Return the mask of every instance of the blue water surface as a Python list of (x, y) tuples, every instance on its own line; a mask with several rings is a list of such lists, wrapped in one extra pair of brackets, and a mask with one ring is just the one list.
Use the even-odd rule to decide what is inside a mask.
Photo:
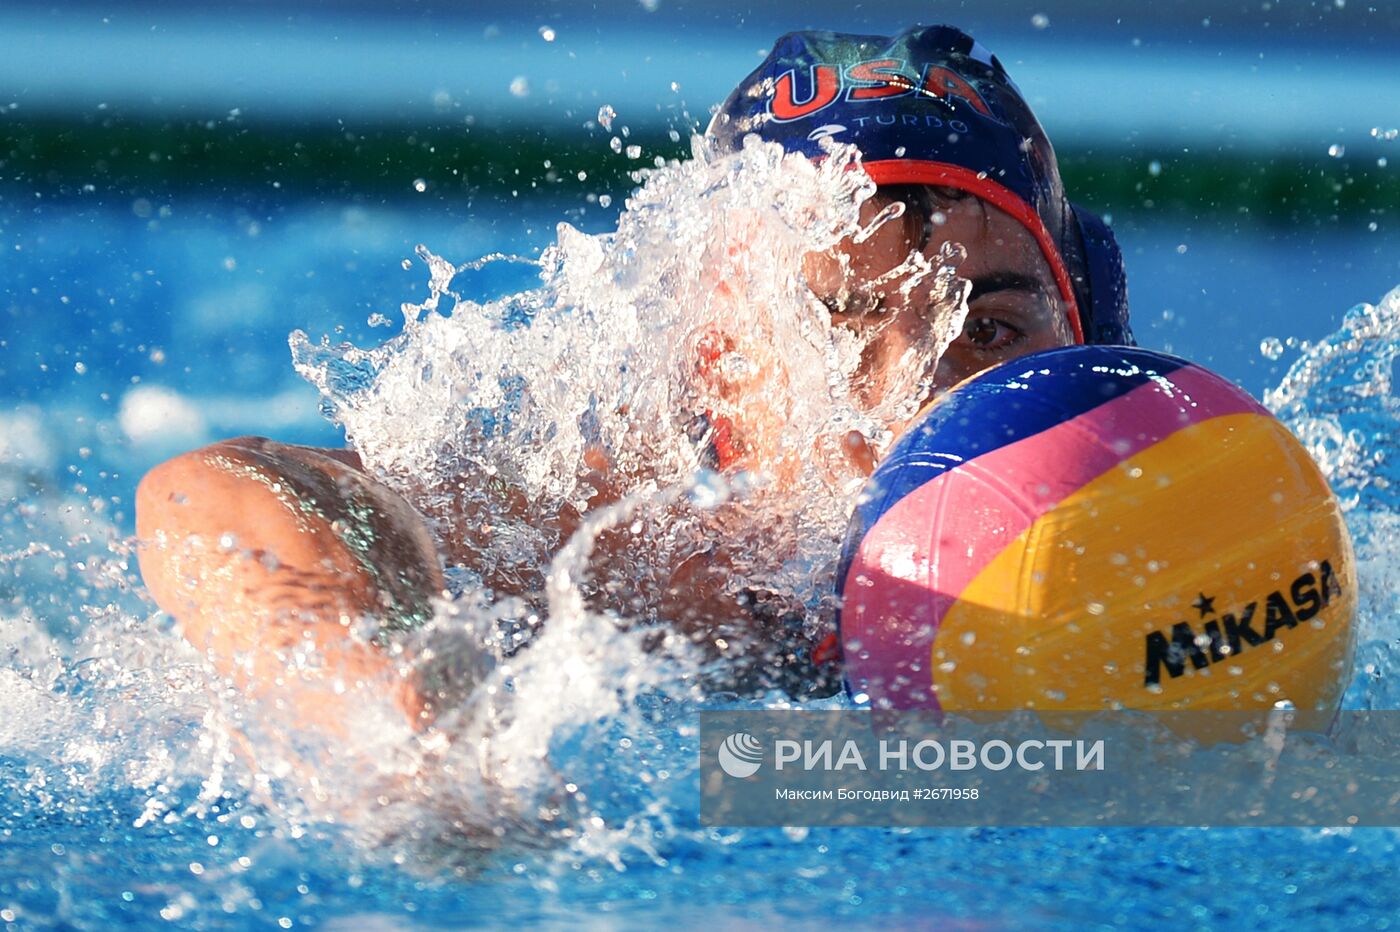
[[(558, 738), (605, 820), (624, 825), (647, 799), (667, 802), (645, 849), (629, 844), (605, 856), (578, 849), (504, 850), (469, 862), (429, 857), (400, 865), (326, 824), (289, 825), (233, 791), (204, 810), (137, 824), (148, 794), (80, 761), (54, 762), (33, 746), (0, 747), (0, 918), (31, 928), (100, 927), (115, 923), (282, 927), (389, 928), (593, 922), (749, 925), (799, 921), (828, 926), (881, 919), (898, 925), (1118, 927), (1164, 922), (1194, 927), (1286, 926), (1382, 928), (1400, 911), (1394, 835), (1390, 830), (708, 830), (698, 826), (693, 706), (660, 708), (644, 733), (618, 735), (604, 723)], [(113, 501), (109, 515), (122, 534), (131, 531), (130, 500), (137, 477), (171, 449), (250, 430), (302, 442), (337, 443), (337, 432), (318, 415), (316, 393), (292, 372), (285, 340), (293, 327), (365, 345), (397, 331), (366, 323), (374, 312), (398, 320), (398, 304), (427, 297), (422, 263), (401, 264), (419, 242), (458, 261), (501, 249), (536, 255), (562, 218), (598, 230), (612, 222), (607, 211), (552, 204), (493, 208), (229, 203), (210, 201), (31, 204), (7, 199), (0, 210), (0, 273), (7, 285), (0, 412), (36, 414), (47, 454), (24, 467), (38, 510), (96, 496)], [(1316, 339), (1334, 330), (1349, 304), (1375, 300), (1400, 278), (1397, 255), (1368, 230), (1215, 229), (1130, 215), (1116, 220), (1127, 253), (1139, 337), (1144, 344), (1199, 360), (1258, 392), (1276, 383), (1289, 359), (1269, 360), (1258, 349), (1265, 337)], [(181, 436), (139, 443), (119, 423), (123, 398), (141, 386), (169, 388), (204, 413), (202, 424)], [(80, 615), (80, 594), (20, 576), (1, 587), (14, 613), (48, 606)], [(487, 297), (528, 286), (530, 267), (498, 264), (458, 280), (470, 296)], [(98, 699), (85, 700), (80, 664), (52, 687), (85, 716), (103, 715)], [(196, 741), (197, 723), (175, 721), (164, 741)], [(166, 787), (166, 798), (193, 801), (199, 787)], [(138, 614), (152, 610), (134, 590), (125, 603)], [(25, 527), (59, 527), (31, 514)]]
[[(660, 701), (625, 725), (599, 721), (555, 736), (554, 753), (596, 810), (572, 842), (535, 848), (511, 841), (487, 855), (369, 847), (332, 821), (306, 819), (181, 767), (153, 786), (139, 774), (166, 772), (158, 755), (191, 756), (204, 734), (199, 708), (163, 706), (180, 665), (138, 646), (178, 639), (145, 594), (122, 542), (133, 532), (132, 498), (139, 476), (166, 456), (221, 437), (253, 432), (300, 443), (340, 444), (311, 387), (293, 371), (286, 339), (294, 328), (367, 347), (398, 332), (401, 304), (429, 296), (417, 244), (458, 263), (497, 251), (536, 257), (563, 220), (595, 233), (610, 228), (620, 203), (406, 199), (307, 202), (269, 189), (45, 198), (20, 183), (0, 190), (0, 652), (0, 923), (35, 929), (135, 927), (388, 929), (529, 926), (1030, 928), (1389, 928), (1400, 914), (1394, 830), (709, 829), (699, 826), (695, 704)], [(1071, 20), (1086, 4), (850, 4), (819, 0), (799, 10), (657, 2), (530, 7), (493, 0), (448, 11), (268, 2), (246, 17), (218, 4), (9, 4), (0, 15), (9, 46), (0, 67), (8, 112), (92, 117), (105, 111), (225, 119), (233, 107), (256, 119), (552, 119), (575, 129), (609, 102), (622, 116), (706, 112), (782, 29), (813, 26), (880, 31), (935, 17), (965, 24), (1006, 59), (1056, 140), (1167, 160), (1182, 147), (1323, 155), (1334, 143), (1371, 159), (1400, 156), (1368, 131), (1395, 125), (1394, 40), (1367, 3), (1155, 4)], [(1392, 218), (1379, 216), (1270, 227), (1216, 214), (1161, 216), (1142, 209), (1112, 218), (1125, 252), (1138, 341), (1201, 362), (1259, 395), (1278, 384), (1299, 351), (1260, 352), (1267, 339), (1316, 341), (1337, 330), (1350, 306), (1376, 301), (1400, 281)], [(530, 286), (530, 266), (498, 262), (456, 279), (466, 298), (491, 298)], [(1396, 669), (1388, 633), (1365, 645), (1351, 698)], [(127, 414), (154, 389), (175, 408), (164, 431), (146, 432)], [(1392, 578), (1366, 566), (1362, 585), (1384, 588)]]

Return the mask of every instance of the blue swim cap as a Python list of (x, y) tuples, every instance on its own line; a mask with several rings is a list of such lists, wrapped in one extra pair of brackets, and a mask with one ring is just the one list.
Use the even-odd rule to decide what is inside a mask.
[(1103, 220), (1067, 201), (1052, 147), (1035, 116), (997, 58), (968, 35), (950, 26), (913, 27), (893, 37), (816, 32), (792, 32), (779, 39), (766, 60), (735, 89), (718, 110), (705, 133), (721, 151), (736, 150), (750, 132), (815, 159), (824, 158), (823, 139), (852, 143), (861, 151), (864, 169), (878, 185), (918, 184), (950, 187), (976, 195), (1020, 221), (1035, 238), (1049, 264), (1070, 313), (1071, 329), (1079, 342), (1132, 345), (1122, 254)]

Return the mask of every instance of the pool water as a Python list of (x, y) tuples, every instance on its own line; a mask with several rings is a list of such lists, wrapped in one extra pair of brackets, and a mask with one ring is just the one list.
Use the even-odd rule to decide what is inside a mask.
[[(581, 215), (543, 204), (464, 215), (399, 206), (260, 204), (252, 198), (0, 204), (0, 268), (6, 295), (0, 362), (0, 489), (11, 503), (0, 520), (0, 611), (4, 616), (0, 738), (0, 919), (34, 929), (167, 921), (199, 927), (445, 928), (479, 924), (766, 925), (785, 922), (1017, 927), (1126, 925), (1384, 927), (1400, 912), (1393, 830), (929, 830), (705, 829), (698, 824), (696, 711), (705, 704), (687, 687), (644, 682), (623, 699), (626, 715), (597, 714), (585, 692), (560, 696), (560, 727), (546, 735), (549, 759), (585, 802), (558, 808), (542, 841), (512, 816), (486, 821), (504, 834), (485, 843), (413, 845), (375, 835), (375, 797), (354, 797), (369, 814), (329, 815), (249, 780), (219, 727), (230, 707), (141, 589), (129, 545), (132, 492), (142, 472), (168, 455), (223, 436), (258, 432), (301, 443), (339, 444), (339, 431), (321, 415), (317, 391), (292, 369), (286, 338), (294, 329), (370, 347), (400, 332), (399, 306), (428, 296), (417, 243), (459, 262), (498, 251), (538, 257), (564, 218), (592, 233), (612, 228), (617, 210)], [(1202, 362), (1260, 394), (1285, 382), (1297, 391), (1270, 396), (1294, 424), (1327, 420), (1341, 441), (1316, 436), (1316, 449), (1342, 460), (1350, 438), (1371, 478), (1399, 477), (1386, 440), (1397, 415), (1389, 384), (1400, 328), (1400, 299), (1380, 300), (1400, 279), (1400, 258), (1371, 232), (1241, 228), (1224, 233), (1132, 216), (1115, 221), (1127, 256), (1139, 342)], [(1394, 707), (1397, 630), (1393, 492), (1352, 472), (1339, 480), (1359, 549), (1365, 604), (1358, 664), (1348, 707)], [(456, 289), (481, 303), (534, 286), (536, 268), (501, 261), (457, 276)], [(1352, 351), (1327, 365), (1289, 369), (1351, 339)], [(1364, 329), (1347, 311), (1362, 302), (1377, 305)]]

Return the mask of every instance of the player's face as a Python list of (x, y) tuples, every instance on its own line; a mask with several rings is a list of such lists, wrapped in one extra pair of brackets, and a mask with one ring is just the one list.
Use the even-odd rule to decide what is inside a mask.
[[(863, 391), (879, 391), (906, 357), (906, 350), (927, 334), (936, 305), (932, 275), (904, 296), (895, 281), (880, 283), (916, 249), (936, 264), (943, 243), (960, 243), (967, 255), (957, 266), (957, 276), (970, 282), (967, 319), (961, 332), (945, 352), (934, 373), (934, 391), (941, 391), (994, 364), (1039, 350), (1072, 344), (1073, 340), (1066, 309), (1048, 262), (1029, 231), (1011, 216), (973, 196), (941, 201), (927, 229), (920, 211), (909, 210), (902, 219), (886, 223), (865, 242), (843, 241), (834, 252), (810, 255), (803, 266), (810, 288), (831, 309), (834, 324), (860, 330), (870, 337), (858, 378)], [(879, 193), (863, 205), (862, 219), (868, 224), (893, 200)]]

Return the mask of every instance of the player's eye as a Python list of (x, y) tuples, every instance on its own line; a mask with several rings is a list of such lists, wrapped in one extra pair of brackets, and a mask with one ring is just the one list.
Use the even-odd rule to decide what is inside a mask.
[(968, 316), (961, 338), (980, 351), (996, 351), (1012, 345), (1024, 336), (1022, 331), (999, 319), (985, 316)]

